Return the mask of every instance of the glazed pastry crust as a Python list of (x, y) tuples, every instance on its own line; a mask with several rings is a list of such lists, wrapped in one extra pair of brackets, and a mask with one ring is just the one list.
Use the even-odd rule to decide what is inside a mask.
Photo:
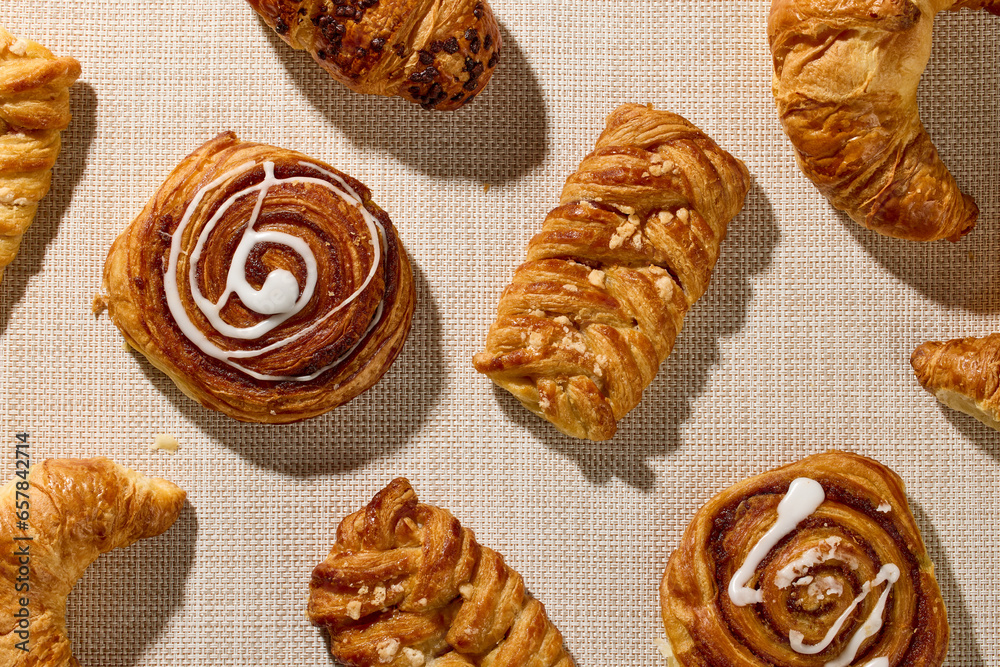
[(968, 337), (942, 342), (927, 342), (919, 346), (911, 356), (911, 364), (921, 385), (946, 405), (971, 415), (993, 429), (1000, 430), (1000, 334), (993, 334), (985, 337)]
[(917, 87), (930, 55), (933, 17), (942, 9), (981, 8), (1000, 14), (1000, 2), (983, 0), (772, 0), (768, 29), (774, 71), (772, 87), (783, 126), (795, 148), (799, 166), (831, 203), (862, 225), (884, 235), (918, 241), (957, 240), (973, 228), (979, 212), (975, 202), (961, 190), (939, 156), (918, 115)]
[(543, 606), (526, 591), (523, 579), (494, 551), (478, 544), (471, 530), (464, 528), (447, 510), (420, 503), (407, 479), (398, 478), (377, 494), (365, 508), (346, 517), (338, 527), (336, 543), (328, 557), (313, 570), (307, 614), (313, 624), (328, 628), (333, 658), (350, 667), (417, 667), (421, 665), (447, 666), (534, 665), (541, 667), (572, 667), (574, 663), (564, 649), (562, 637), (547, 617)]
[[(0, 490), (0, 540), (5, 546), (26, 544), (29, 551), (30, 603), (30, 653), (18, 649), (17, 622), (14, 615), (21, 607), (19, 599), (25, 595), (16, 591), (15, 584), (21, 564), (14, 548), (5, 548), (0, 560), (0, 664), (11, 667), (77, 667), (66, 632), (66, 598), (87, 568), (99, 555), (163, 533), (177, 520), (185, 500), (185, 492), (164, 479), (146, 477), (103, 458), (47, 460), (31, 468), (29, 474), (29, 531), (18, 528), (17, 503), (23, 501), (23, 496), (18, 497), (17, 479)], [(14, 538), (30, 536), (31, 541), (17, 542)]]
[(297, 50), (306, 50), (329, 75), (356, 92), (401, 97), (429, 109), (453, 110), (471, 101), (486, 85), (499, 61), (502, 42), (497, 22), (486, 0), (350, 0), (248, 0), (249, 4), (284, 41)]
[[(738, 483), (714, 497), (698, 511), (670, 559), (660, 587), (662, 617), (677, 666), (716, 665), (818, 667), (837, 657), (872, 611), (878, 595), (867, 595), (826, 649), (811, 656), (793, 651), (789, 643), (789, 630), (803, 632), (806, 645), (818, 644), (862, 588), (887, 563), (896, 564), (902, 572), (888, 595), (881, 630), (863, 642), (852, 664), (861, 665), (878, 657), (888, 657), (890, 667), (941, 666), (946, 655), (949, 633), (945, 607), (924, 545), (908, 505), (902, 481), (894, 472), (876, 461), (850, 453), (834, 451), (816, 455)], [(822, 504), (769, 552), (748, 583), (763, 593), (765, 602), (738, 608), (727, 595), (728, 583), (755, 544), (777, 519), (777, 506), (794, 479), (807, 476), (821, 484), (827, 496)], [(780, 582), (783, 569), (811, 555), (834, 555), (794, 570), (795, 584)], [(827, 593), (806, 586), (821, 577)]]
[(612, 112), (595, 148), (565, 184), (558, 207), (549, 212), (540, 233), (529, 242), (527, 262), (518, 267), (511, 284), (504, 290), (484, 350), (473, 357), (476, 369), (512, 394), (528, 409), (570, 436), (602, 441), (614, 436), (617, 421), (634, 408), (673, 347), (687, 311), (706, 290), (730, 219), (740, 211), (751, 182), (745, 166), (679, 115), (629, 103)]
[(60, 149), (60, 132), (70, 123), (69, 88), (80, 75), (80, 65), (74, 58), (56, 57), (46, 48), (32, 41), (20, 39), (0, 27), (0, 282), (4, 271), (17, 255), (23, 235), (34, 220), (39, 202), (49, 191), (52, 170)]
[[(105, 265), (104, 284), (107, 312), (130, 344), (173, 380), (182, 391), (205, 406), (244, 421), (287, 423), (319, 415), (347, 402), (375, 384), (398, 356), (409, 332), (415, 297), (411, 268), (388, 215), (374, 203), (366, 186), (328, 165), (294, 151), (239, 140), (234, 133), (223, 133), (188, 156), (170, 175), (136, 219), (113, 243)], [(317, 282), (312, 296), (301, 312), (257, 340), (243, 340), (220, 333), (194, 300), (188, 279), (199, 236), (212, 216), (222, 210), (222, 201), (263, 182), (266, 162), (273, 163), (275, 176), (318, 179), (313, 165), (332, 174), (326, 182), (350, 187), (380, 226), (378, 249), (371, 244), (370, 228), (356, 207), (331, 193), (327, 187), (305, 183), (270, 186), (253, 230), (288, 234), (306, 243), (317, 262)], [(256, 197), (244, 195), (223, 212), (206, 240), (195, 271), (206, 298), (215, 302), (228, 289), (231, 264), (236, 262), (234, 250), (252, 215)], [(302, 380), (261, 379), (204, 352), (179, 327), (166, 297), (172, 237), (190, 206), (194, 211), (182, 236), (176, 275), (179, 301), (199, 333), (234, 356), (276, 345), (277, 349), (244, 359), (231, 357), (253, 373), (266, 378), (314, 377)], [(248, 281), (261, 283), (279, 268), (293, 274), (303, 295), (308, 271), (295, 251), (260, 239), (244, 265)], [(228, 326), (249, 328), (265, 318), (232, 293), (219, 314)], [(225, 181), (192, 206), (201, 188), (224, 176)], [(252, 163), (250, 170), (229, 177), (233, 169)], [(375, 262), (374, 277), (364, 284)]]

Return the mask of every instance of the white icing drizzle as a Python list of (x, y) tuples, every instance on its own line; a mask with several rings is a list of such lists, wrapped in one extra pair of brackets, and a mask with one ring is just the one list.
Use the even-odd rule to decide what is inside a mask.
[[(805, 518), (815, 512), (825, 499), (825, 492), (819, 483), (809, 478), (796, 478), (790, 485), (788, 491), (779, 503), (777, 510), (778, 517), (774, 524), (753, 547), (729, 583), (728, 594), (732, 602), (738, 606), (764, 602), (762, 592), (745, 585), (770, 551)], [(863, 584), (861, 592), (831, 626), (821, 642), (815, 645), (803, 644), (804, 634), (795, 630), (789, 630), (790, 647), (800, 654), (811, 655), (820, 653), (830, 645), (849, 616), (875, 586), (888, 583), (869, 616), (851, 638), (839, 656), (824, 663), (824, 667), (848, 667), (854, 660), (862, 644), (881, 630), (886, 602), (893, 585), (900, 577), (900, 567), (890, 563), (882, 566), (874, 579)], [(780, 589), (792, 585), (810, 585), (810, 592), (820, 582), (811, 576), (798, 577), (814, 565), (836, 558), (842, 560), (855, 570), (860, 566), (853, 557), (836, 553), (842, 538), (833, 537), (823, 540), (829, 551), (823, 553), (822, 546), (811, 549), (778, 572), (776, 580)], [(863, 667), (889, 667), (888, 657), (879, 657), (867, 662)], [(824, 580), (825, 594), (842, 594), (842, 588)]]
[[(197, 328), (188, 315), (181, 301), (178, 285), (177, 268), (184, 234), (194, 213), (207, 193), (255, 166), (254, 162), (244, 163), (202, 187), (194, 196), (172, 236), (168, 266), (164, 279), (165, 296), (170, 311), (182, 333), (204, 353), (229, 365), (258, 380), (279, 381), (309, 381), (339, 364), (353, 352), (381, 318), (384, 302), (380, 302), (367, 329), (354, 346), (332, 363), (309, 375), (297, 376), (276, 376), (255, 372), (232, 360), (257, 357), (287, 345), (305, 335), (351, 303), (366, 289), (377, 272), (383, 253), (381, 239), (385, 232), (383, 225), (367, 211), (360, 196), (338, 175), (305, 161), (298, 163), (335, 180), (341, 187), (320, 178), (301, 176), (279, 179), (274, 176), (274, 162), (264, 161), (264, 179), (259, 183), (231, 195), (219, 208), (201, 230), (189, 260), (188, 280), (194, 302), (216, 331), (227, 337), (243, 340), (259, 339), (302, 310), (309, 302), (315, 292), (318, 270), (315, 257), (306, 241), (283, 232), (254, 230), (268, 190), (280, 183), (305, 183), (327, 188), (346, 202), (355, 206), (367, 225), (375, 258), (362, 285), (333, 309), (296, 333), (257, 350), (226, 350), (217, 346)], [(260, 194), (232, 259), (224, 291), (215, 303), (203, 295), (197, 282), (196, 268), (207, 238), (223, 215), (238, 199), (256, 191)], [(306, 267), (306, 280), (302, 290), (292, 272), (281, 269), (270, 272), (259, 290), (250, 285), (246, 277), (245, 268), (251, 252), (257, 244), (267, 242), (286, 246), (298, 254)], [(267, 318), (250, 327), (235, 327), (222, 320), (221, 312), (232, 294), (236, 294), (247, 307)]]
[(826, 649), (837, 635), (846, 620), (857, 606), (863, 601), (873, 587), (888, 582), (875, 607), (863, 624), (853, 635), (842, 653), (836, 658), (825, 663), (823, 667), (847, 667), (854, 659), (861, 645), (864, 641), (878, 632), (882, 625), (882, 617), (886, 601), (893, 584), (897, 581), (900, 575), (900, 569), (895, 564), (886, 564), (879, 571), (874, 580), (863, 583), (861, 592), (833, 624), (821, 642), (811, 646), (803, 643), (804, 634), (795, 630), (789, 631), (789, 639), (792, 649), (801, 654), (814, 655)]
[(734, 604), (740, 606), (763, 602), (763, 592), (746, 586), (759, 565), (771, 550), (804, 519), (813, 513), (825, 499), (825, 493), (820, 483), (808, 478), (798, 478), (792, 481), (786, 494), (779, 503), (777, 510), (778, 517), (774, 524), (753, 547), (743, 563), (730, 580), (727, 593)]

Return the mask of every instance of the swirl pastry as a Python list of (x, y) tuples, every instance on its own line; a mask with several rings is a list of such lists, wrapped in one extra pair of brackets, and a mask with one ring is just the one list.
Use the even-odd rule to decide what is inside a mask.
[(473, 357), (476, 369), (513, 394), (528, 410), (552, 422), (559, 430), (574, 437), (605, 441), (616, 433), (616, 422), (634, 408), (672, 348), (687, 311), (707, 288), (729, 220), (740, 211), (751, 181), (745, 166), (681, 116), (628, 103), (612, 112), (595, 148), (567, 180), (558, 205), (545, 219), (541, 232), (529, 242), (527, 261), (516, 270), (512, 283), (504, 290), (484, 350)]
[(0, 27), (0, 282), (4, 271), (17, 255), (23, 235), (34, 219), (40, 201), (49, 191), (52, 170), (60, 149), (60, 132), (70, 123), (69, 88), (81, 74), (79, 62), (69, 57), (56, 57), (44, 47), (32, 41), (17, 38)]
[(946, 656), (949, 632), (946, 613), (930, 560), (907, 502), (902, 481), (896, 474), (876, 461), (850, 453), (833, 451), (813, 456), (744, 481), (718, 494), (698, 511), (668, 563), (660, 588), (662, 615), (676, 666), (713, 665), (824, 667), (939, 667)]
[(223, 133), (196, 150), (174, 170), (140, 214), (112, 245), (103, 271), (107, 310), (128, 342), (174, 380), (184, 392), (202, 404), (243, 421), (287, 423), (315, 416), (347, 402), (376, 383), (398, 355), (409, 331), (414, 303), (414, 288), (410, 266), (388, 215), (372, 202), (369, 190), (356, 180), (298, 152), (238, 140), (233, 133)]
[(185, 492), (166, 480), (146, 477), (103, 458), (76, 460), (46, 460), (0, 490), (0, 541), (4, 546), (0, 559), (0, 662), (4, 666), (60, 667), (80, 665), (73, 657), (66, 629), (66, 600), (74, 585), (99, 555), (163, 533), (177, 520), (185, 500)]
[(919, 346), (911, 356), (911, 364), (921, 385), (943, 404), (972, 416), (994, 429), (1000, 430), (1000, 334), (993, 334), (982, 338), (969, 337), (942, 342), (927, 342)]
[(391, 667), (533, 665), (541, 667), (572, 667), (574, 663), (564, 649), (562, 637), (547, 617), (543, 606), (527, 592), (521, 576), (509, 567), (498, 553), (478, 544), (471, 530), (465, 529), (449, 511), (421, 503), (407, 480), (399, 477), (378, 493), (366, 507), (344, 518), (337, 531), (337, 541), (328, 557), (313, 570), (307, 614), (313, 624), (326, 627), (331, 636), (331, 652), (338, 661), (350, 667), (387, 665)]
[(357, 92), (387, 96), (398, 96), (429, 109), (454, 110), (471, 101), (486, 85), (499, 61), (502, 42), (497, 22), (487, 2), (478, 0), (247, 0), (283, 40), (297, 50), (306, 50), (331, 77)]
[(933, 18), (939, 11), (971, 8), (1000, 13), (999, 0), (772, 0), (768, 29), (773, 62), (773, 91), (783, 126), (795, 148), (799, 166), (833, 205), (862, 225), (884, 235), (918, 241), (957, 240), (973, 228), (979, 213), (975, 202), (961, 190), (939, 156), (918, 115), (917, 88), (931, 50)]

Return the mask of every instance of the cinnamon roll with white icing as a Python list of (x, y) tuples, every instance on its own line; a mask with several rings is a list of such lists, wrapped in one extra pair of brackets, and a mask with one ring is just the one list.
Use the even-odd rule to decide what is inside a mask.
[(669, 562), (660, 587), (662, 615), (670, 648), (668, 660), (672, 666), (716, 665), (822, 667), (940, 667), (946, 655), (949, 635), (946, 612), (931, 563), (908, 504), (902, 481), (894, 472), (876, 461), (850, 453), (833, 451), (813, 456), (744, 481), (718, 494), (698, 511)]
[(291, 150), (241, 141), (232, 133), (224, 133), (200, 147), (175, 169), (132, 224), (113, 243), (104, 270), (105, 300), (110, 317), (128, 341), (193, 399), (242, 421), (288, 423), (316, 416), (345, 403), (375, 384), (397, 357), (409, 331), (414, 305), (414, 288), (410, 267), (389, 216), (372, 201), (369, 190), (360, 182), (326, 164)]

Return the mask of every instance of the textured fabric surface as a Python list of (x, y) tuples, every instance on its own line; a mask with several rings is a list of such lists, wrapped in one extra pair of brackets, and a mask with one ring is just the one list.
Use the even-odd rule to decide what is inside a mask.
[[(797, 168), (771, 102), (765, 2), (494, 2), (505, 41), (504, 60), (479, 100), (454, 114), (432, 113), (398, 99), (358, 96), (328, 79), (305, 55), (291, 51), (240, 1), (10, 0), (0, 5), (0, 24), (83, 63), (82, 80), (71, 90), (74, 115), (51, 189), (0, 289), (0, 418), (5, 480), (13, 476), (14, 433), (28, 431), (33, 457), (106, 455), (146, 473), (165, 476), (188, 491), (189, 503), (170, 532), (98, 560), (70, 598), (70, 628), (82, 665), (331, 665), (323, 635), (304, 618), (309, 573), (333, 545), (335, 524), (396, 475), (408, 475), (422, 500), (450, 508), (482, 543), (502, 552), (545, 606), (580, 665), (663, 665), (653, 640), (662, 635), (656, 590), (668, 556), (696, 508), (723, 487), (768, 468), (835, 446), (874, 456), (901, 474), (937, 571), (953, 629), (949, 666), (1000, 662), (1000, 579), (992, 575), (1000, 562), (1000, 434), (939, 405), (915, 381), (907, 358), (920, 341), (999, 331), (1000, 193), (996, 155), (1000, 153), (1000, 20), (983, 12), (941, 15), (919, 98), (924, 119), (948, 166), (982, 209), (978, 228), (959, 244), (916, 245), (873, 235), (830, 208)], [(391, 371), (371, 391), (322, 418), (286, 427), (241, 424), (197, 406), (141, 357), (125, 350), (110, 320), (90, 313), (108, 247), (184, 155), (222, 130), (311, 154), (362, 180), (393, 219), (415, 266), (418, 303), (409, 342)], [(565, 438), (473, 371), (470, 358), (483, 345), (498, 297), (569, 174), (594, 143), (608, 112), (624, 101), (647, 102), (682, 114), (747, 163), (754, 180), (745, 209), (732, 223), (712, 284), (690, 313), (672, 356), (612, 442), (598, 444)], [(177, 455), (147, 449), (158, 432), (178, 437)]]

